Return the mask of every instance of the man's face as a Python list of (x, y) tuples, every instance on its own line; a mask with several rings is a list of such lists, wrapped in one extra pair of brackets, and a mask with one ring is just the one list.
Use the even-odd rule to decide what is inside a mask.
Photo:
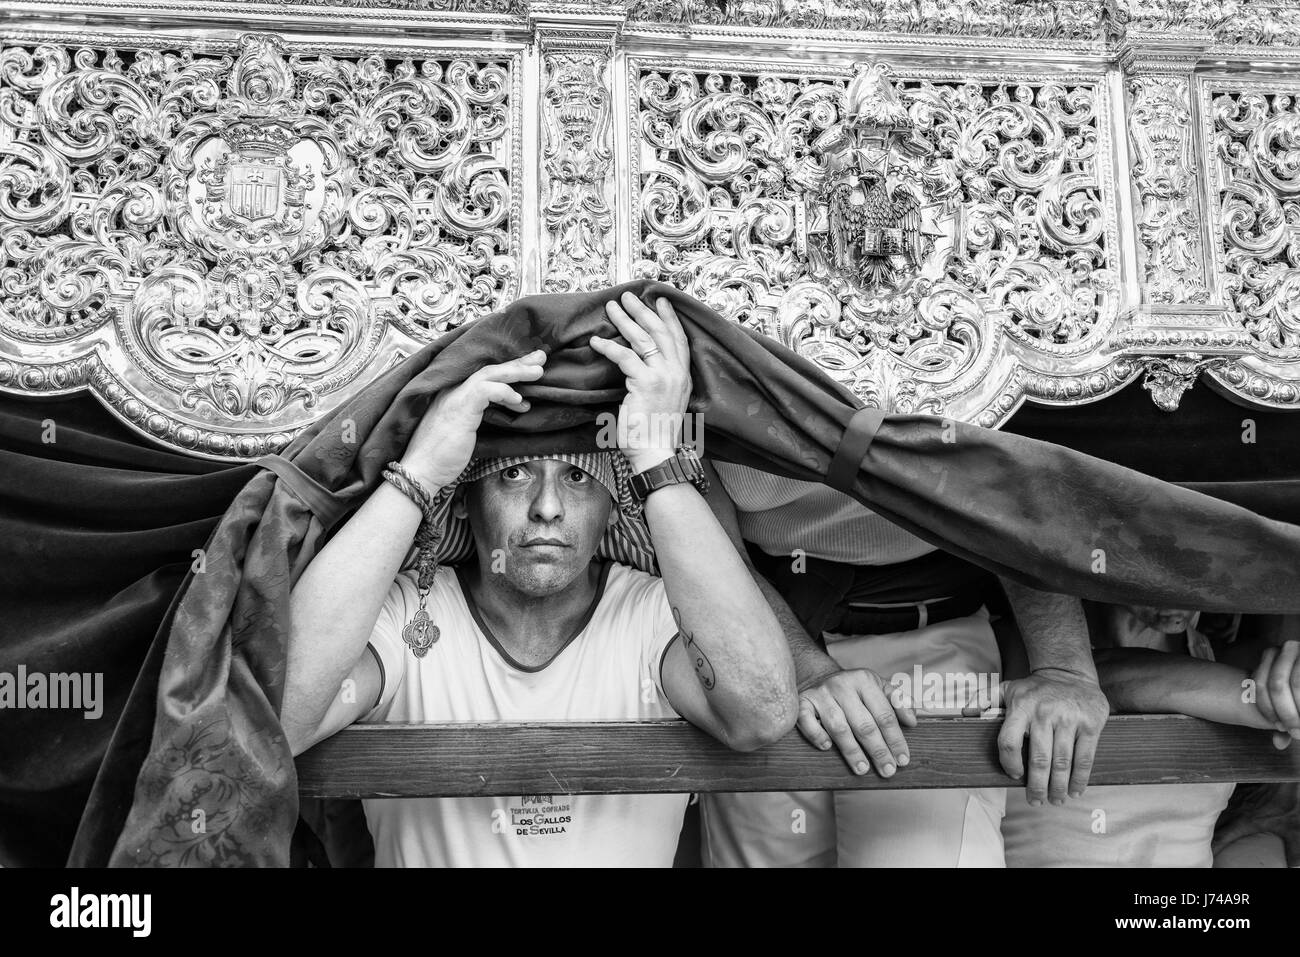
[(1191, 610), (1160, 608), (1152, 606), (1132, 606), (1131, 610), (1142, 624), (1164, 634), (1179, 634), (1186, 631), (1195, 612)]
[(484, 580), (495, 573), (502, 574), (509, 585), (523, 594), (539, 598), (561, 591), (587, 568), (606, 528), (616, 518), (611, 497), (605, 488), (582, 469), (561, 461), (545, 459), (512, 466), (469, 484), (462, 502), (456, 504), (457, 514), (469, 520)]

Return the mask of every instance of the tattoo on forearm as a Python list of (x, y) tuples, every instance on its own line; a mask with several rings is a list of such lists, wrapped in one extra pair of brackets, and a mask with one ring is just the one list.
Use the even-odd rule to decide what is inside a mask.
[(673, 606), (672, 613), (676, 624), (698, 679), (706, 691), (711, 691), (715, 687), (716, 679), (714, 670), (703, 650), (696, 643), (691, 632), (684, 627), (679, 609)]

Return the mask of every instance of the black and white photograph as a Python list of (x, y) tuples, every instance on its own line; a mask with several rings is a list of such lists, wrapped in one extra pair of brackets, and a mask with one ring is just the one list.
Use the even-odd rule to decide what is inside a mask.
[[(921, 885), (1034, 908), (1064, 894), (1089, 902), (1073, 921), (1112, 940), (1167, 929), (1238, 941), (1281, 927), (1297, 885), (1258, 871), (1300, 866), (1300, 0), (6, 0), (0, 20), (0, 909), (6, 927), (170, 940), (184, 894), (313, 895), (324, 934), (329, 909), (413, 892), (375, 869), (678, 869), (695, 894), (739, 888), (717, 869), (763, 869), (782, 895), (868, 886), (883, 906)], [(868, 880), (776, 871), (925, 868)], [(413, 913), (458, 907), (426, 889)]]

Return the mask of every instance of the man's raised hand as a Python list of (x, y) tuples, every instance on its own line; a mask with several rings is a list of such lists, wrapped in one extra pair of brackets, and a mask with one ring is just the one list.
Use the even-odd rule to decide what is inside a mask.
[(517, 359), (479, 369), (458, 386), (444, 391), (436, 397), (413, 434), (401, 463), (434, 491), (455, 481), (471, 460), (484, 413), (492, 403), (519, 413), (526, 412), (530, 404), (512, 385), (541, 379), (547, 355), (543, 350), (536, 350)]
[(636, 472), (643, 471), (673, 456), (682, 433), (682, 422), (691, 392), (688, 340), (671, 304), (666, 298), (659, 298), (653, 311), (634, 294), (626, 291), (619, 302), (610, 301), (606, 305), (607, 315), (631, 348), (595, 335), (590, 340), (592, 349), (617, 365), (627, 378), (627, 394), (620, 408), (618, 430), (620, 447)]

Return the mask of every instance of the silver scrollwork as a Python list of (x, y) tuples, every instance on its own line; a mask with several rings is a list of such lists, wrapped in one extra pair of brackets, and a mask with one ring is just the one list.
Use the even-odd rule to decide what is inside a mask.
[(1202, 304), (1210, 299), (1205, 279), (1200, 220), (1196, 197), (1196, 165), (1193, 152), (1188, 77), (1179, 75), (1143, 75), (1130, 78), (1128, 86), (1132, 100), (1128, 118), (1129, 134), (1136, 150), (1133, 165), (1133, 188), (1138, 211), (1136, 217), (1144, 291), (1149, 301), (1159, 303), (1189, 302)]
[(610, 93), (605, 75), (609, 58), (601, 53), (551, 52), (544, 56), (545, 86), (543, 92), (543, 157), (542, 209), (548, 244), (541, 288), (549, 293), (597, 289), (611, 283), (612, 236), (613, 216), (609, 199), (612, 156)]
[(1246, 80), (1229, 83), (1205, 80), (1201, 85), (1202, 121), (1207, 131), (1212, 231), (1217, 280), (1230, 306), (1229, 314), (1243, 340), (1245, 354), (1206, 373), (1222, 387), (1255, 404), (1287, 408), (1296, 406), (1296, 380), (1300, 372), (1300, 199), (1300, 118), (1296, 110), (1300, 89), (1293, 81)]
[(386, 366), (391, 355), (501, 306), (520, 290), (516, 59), (433, 54), (423, 59), (301, 54), (274, 34), (247, 34), (225, 55), (204, 55), (191, 46), (134, 50), (11, 46), (0, 51), (0, 240), (0, 328), (9, 359), (35, 370), (99, 355), (114, 369), (78, 373), (81, 383), (112, 391), (117, 411), (154, 433), (206, 454), (259, 454), (285, 444), (296, 431)]
[(1260, 350), (1279, 358), (1300, 358), (1300, 234), (1296, 227), (1300, 220), (1300, 116), (1293, 110), (1297, 95), (1287, 92), (1222, 94), (1213, 101), (1214, 132), (1213, 143), (1219, 187), (1220, 221), (1225, 286), (1243, 324)]
[(639, 99), (634, 117), (640, 140), (636, 274), (668, 278), (735, 320), (778, 338), (816, 360), (865, 398), (899, 409), (951, 410), (956, 405), (973, 415), (983, 406), (972, 388), (1013, 342), (1046, 358), (1084, 353), (1116, 319), (1117, 255), (1113, 233), (1115, 203), (1100, 158), (1104, 129), (1100, 90), (1094, 82), (893, 79), (883, 63), (862, 63), (846, 78), (643, 67), (633, 76)]
[[(309, 0), (287, 6), (259, 0), (131, 0), (160, 27), (140, 33), (121, 20), (117, 0), (85, 0), (74, 24), (56, 0), (24, 0), (0, 43), (0, 390), (47, 395), (89, 389), (141, 432), (196, 454), (239, 457), (273, 452), (404, 354), (528, 291), (588, 291), (634, 275), (672, 280), (738, 323), (777, 337), (878, 407), (1000, 424), (1026, 399), (1057, 405), (1093, 401), (1141, 378), (1165, 406), (1198, 374), (1254, 406), (1300, 409), (1300, 85), (1286, 71), (1300, 60), (1300, 0)], [(250, 21), (284, 33), (243, 34)]]
[(1049, 36), (1092, 38), (1107, 25), (1103, 0), (929, 0), (923, 3), (896, 0), (702, 0), (634, 0), (628, 15), (633, 20), (706, 24), (728, 24), (760, 28), (783, 27), (802, 30), (874, 31), (896, 34), (950, 34), (972, 36), (1031, 38)]

